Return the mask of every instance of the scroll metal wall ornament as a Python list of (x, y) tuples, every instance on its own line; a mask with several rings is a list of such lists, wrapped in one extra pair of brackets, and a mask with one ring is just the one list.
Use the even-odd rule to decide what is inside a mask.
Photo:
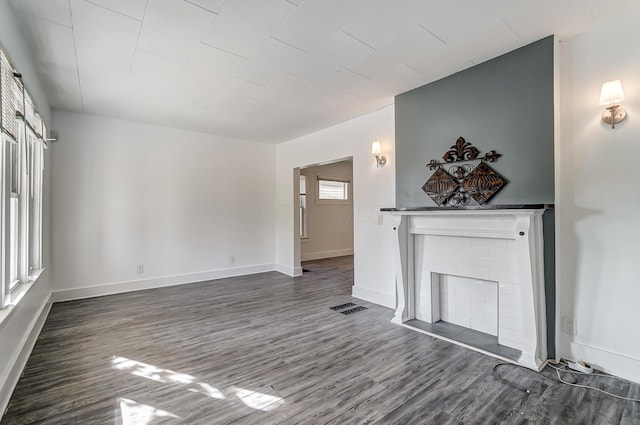
[[(471, 198), (480, 205), (483, 205), (505, 186), (508, 181), (490, 167), (487, 163), (496, 161), (501, 155), (494, 150), (488, 152), (481, 156), (479, 150), (460, 136), (456, 142), (442, 157), (443, 161), (431, 160), (426, 166), (431, 170), (435, 170), (431, 177), (426, 181), (422, 188), (425, 193), (439, 206), (463, 206), (468, 205)], [(469, 162), (481, 161), (474, 169)]]

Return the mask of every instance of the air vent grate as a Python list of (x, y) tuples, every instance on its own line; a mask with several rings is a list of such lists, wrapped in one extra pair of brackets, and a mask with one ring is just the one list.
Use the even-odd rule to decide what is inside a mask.
[(349, 302), (344, 304), (343, 304), (332, 307), (330, 307), (330, 309), (335, 311), (344, 309), (349, 307), (356, 306), (356, 304), (351, 302)]
[(339, 312), (345, 315), (349, 315), (363, 310), (365, 310), (368, 308), (361, 306), (356, 306), (356, 307), (346, 310)]

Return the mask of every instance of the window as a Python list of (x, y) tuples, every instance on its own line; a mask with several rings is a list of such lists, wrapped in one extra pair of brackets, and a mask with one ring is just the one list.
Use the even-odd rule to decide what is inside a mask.
[(29, 273), (31, 278), (35, 272), (37, 272), (42, 269), (42, 206), (43, 184), (44, 160), (44, 142), (40, 139), (33, 137), (30, 143), (30, 148), (31, 152), (30, 159), (30, 175), (29, 200), (30, 204), (29, 213), (29, 264)]
[(42, 271), (42, 203), (44, 156), (46, 128), (22, 82), (20, 75), (15, 72), (4, 52), (0, 52), (0, 103), (1, 107), (0, 120), (0, 260), (0, 308), (6, 307), (17, 301), (28, 286), (24, 285), (35, 280)]
[(306, 180), (306, 176), (300, 174), (299, 189), (300, 195), (299, 199), (300, 209), (300, 226), (299, 233), (300, 237), (304, 238), (308, 237), (307, 214), (307, 201)]
[(341, 201), (349, 201), (350, 181), (345, 179), (335, 178), (318, 177), (318, 200)]

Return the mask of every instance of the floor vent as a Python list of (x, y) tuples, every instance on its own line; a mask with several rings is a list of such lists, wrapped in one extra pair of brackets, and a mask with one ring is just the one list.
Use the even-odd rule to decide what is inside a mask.
[(344, 309), (348, 307), (356, 306), (356, 304), (351, 302), (349, 302), (344, 304), (343, 304), (332, 307), (330, 307), (330, 309), (335, 311)]
[(363, 306), (356, 306), (356, 307), (346, 310), (339, 312), (345, 315), (349, 315), (363, 310), (366, 310), (367, 308)]

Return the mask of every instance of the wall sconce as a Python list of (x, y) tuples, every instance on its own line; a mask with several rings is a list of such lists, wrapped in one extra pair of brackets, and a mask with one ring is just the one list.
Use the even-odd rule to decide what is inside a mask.
[(380, 141), (374, 141), (372, 142), (371, 153), (376, 157), (377, 169), (380, 165), (384, 165), (386, 162), (386, 156), (381, 154), (381, 146)]
[(612, 129), (614, 129), (615, 125), (623, 121), (626, 117), (626, 110), (616, 103), (618, 103), (624, 100), (624, 94), (620, 80), (612, 80), (614, 81), (605, 82), (602, 87), (600, 98), (600, 105), (606, 106), (606, 109), (602, 116), (602, 119), (605, 123), (610, 124)]

